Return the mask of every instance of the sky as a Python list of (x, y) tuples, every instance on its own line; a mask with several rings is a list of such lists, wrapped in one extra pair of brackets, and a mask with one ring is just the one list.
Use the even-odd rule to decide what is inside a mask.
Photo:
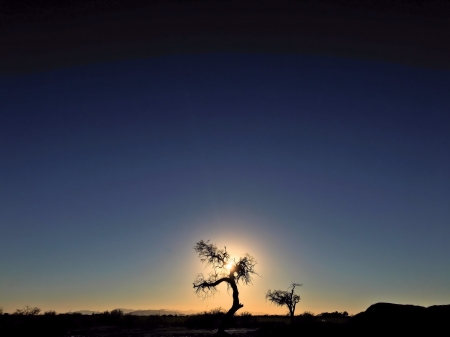
[(235, 257), (249, 253), (258, 260), (253, 286), (239, 288), (244, 311), (283, 314), (286, 309), (276, 308), (264, 300), (268, 289), (286, 289), (292, 281), (302, 284), (297, 312), (347, 311), (354, 314), (379, 301), (425, 305), (450, 303), (449, 268), (450, 202), (450, 114), (450, 71), (430, 70), (386, 63), (322, 56), (244, 53), (207, 53), (171, 55), (90, 65), (0, 78), (1, 119), (0, 124), (0, 300), (6, 313), (27, 305), (64, 312), (84, 309), (109, 311), (113, 308), (203, 310), (232, 305), (224, 285), (219, 295), (203, 301), (195, 296), (192, 283), (198, 272), (208, 272), (200, 263), (192, 247), (202, 238), (224, 247)]
[(287, 289), (291, 282), (301, 283), (297, 312), (346, 311), (353, 315), (378, 302), (406, 303), (426, 306), (450, 303), (449, 267), (450, 203), (450, 58), (447, 2), (383, 2), (347, 7), (326, 1), (163, 1), (131, 3), (119, 0), (108, 13), (109, 1), (82, 1), (42, 8), (29, 0), (27, 7), (2, 6), (0, 36), (0, 110), (0, 307), (7, 313), (27, 305), (63, 312), (82, 310), (159, 309), (203, 311), (219, 307), (228, 309), (233, 302), (224, 285), (213, 299), (198, 299), (192, 286), (198, 272), (208, 273), (192, 249), (199, 240), (208, 240), (237, 258), (249, 252), (258, 262), (252, 286), (240, 286), (241, 311), (283, 315), (287, 311), (264, 301), (267, 290)]

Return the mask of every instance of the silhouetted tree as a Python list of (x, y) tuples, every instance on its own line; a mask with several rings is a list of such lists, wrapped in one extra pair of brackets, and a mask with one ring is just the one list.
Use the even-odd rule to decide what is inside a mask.
[(197, 252), (201, 262), (206, 264), (206, 266), (211, 266), (212, 270), (206, 278), (201, 272), (194, 281), (193, 286), (197, 294), (205, 298), (209, 296), (214, 295), (217, 291), (217, 286), (222, 283), (227, 284), (227, 290), (232, 290), (233, 303), (231, 308), (225, 314), (218, 327), (217, 335), (225, 335), (225, 328), (233, 315), (244, 305), (239, 302), (238, 284), (241, 283), (247, 285), (252, 283), (252, 275), (257, 274), (255, 270), (255, 266), (257, 262), (254, 257), (248, 254), (241, 258), (237, 261), (231, 258), (225, 247), (219, 250), (214, 244), (200, 240), (193, 249)]
[(3, 315), (3, 308), (0, 307), (0, 315)]
[(31, 307), (27, 305), (22, 309), (16, 309), (16, 311), (12, 314), (17, 315), (22, 315), (31, 316), (38, 315), (41, 311), (41, 309), (37, 307)]
[(300, 296), (294, 293), (296, 286), (301, 286), (301, 284), (296, 283), (292, 283), (290, 287), (289, 287), (287, 291), (279, 290), (275, 290), (273, 291), (269, 290), (266, 295), (266, 299), (277, 306), (287, 306), (289, 310), (289, 314), (291, 318), (291, 323), (293, 322), (294, 316), (295, 308), (297, 304), (300, 300)]

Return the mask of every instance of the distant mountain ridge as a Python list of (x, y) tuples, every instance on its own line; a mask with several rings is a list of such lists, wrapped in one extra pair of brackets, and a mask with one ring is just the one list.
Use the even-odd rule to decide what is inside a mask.
[[(179, 310), (153, 309), (134, 309), (116, 308), (126, 314), (138, 316), (143, 316), (166, 315), (191, 315), (197, 313), (198, 313), (198, 311), (190, 310), (185, 311)], [(103, 311), (84, 310), (81, 310), (73, 312), (85, 315), (90, 315), (103, 312)]]

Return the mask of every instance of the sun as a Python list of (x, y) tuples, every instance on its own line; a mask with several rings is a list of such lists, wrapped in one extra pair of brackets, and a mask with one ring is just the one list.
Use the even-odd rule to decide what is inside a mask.
[(225, 268), (230, 271), (233, 266), (232, 262), (229, 262), (229, 263), (225, 265)]

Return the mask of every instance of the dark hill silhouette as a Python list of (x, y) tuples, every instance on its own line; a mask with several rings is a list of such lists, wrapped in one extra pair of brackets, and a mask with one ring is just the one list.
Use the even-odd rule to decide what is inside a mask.
[(368, 314), (375, 317), (394, 318), (398, 318), (399, 316), (403, 317), (404, 316), (408, 317), (413, 316), (424, 316), (427, 309), (425, 307), (414, 305), (407, 305), (387, 303), (377, 303), (372, 305), (365, 311), (366, 315)]
[(386, 333), (393, 332), (419, 332), (429, 333), (433, 331), (438, 331), (442, 328), (448, 325), (448, 320), (450, 316), (450, 305), (438, 305), (427, 307), (412, 305), (406, 305), (387, 303), (377, 303), (372, 305), (365, 311), (354, 316), (349, 323), (349, 327), (352, 331), (360, 333), (363, 331), (374, 331)]
[(450, 317), (450, 305), (435, 305), (427, 308), (428, 314), (433, 317), (437, 319), (444, 319), (448, 321)]

